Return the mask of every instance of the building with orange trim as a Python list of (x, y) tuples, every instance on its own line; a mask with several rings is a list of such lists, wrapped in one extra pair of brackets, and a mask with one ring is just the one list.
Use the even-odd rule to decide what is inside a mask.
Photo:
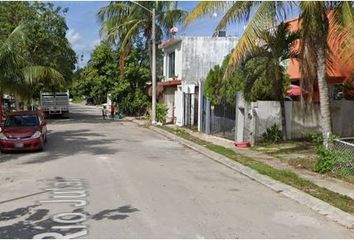
[[(327, 66), (327, 72), (329, 88), (329, 92), (331, 99), (335, 99), (336, 97), (335, 87), (344, 85), (348, 86), (348, 89), (344, 89), (342, 94), (346, 98), (354, 99), (354, 82), (353, 78), (354, 68), (354, 61), (351, 60), (342, 55), (340, 58), (339, 54), (342, 43), (342, 40), (329, 37), (328, 42), (329, 49), (331, 53), (331, 67)], [(290, 59), (288, 63), (288, 74), (292, 84), (296, 85), (300, 85), (301, 73), (300, 62), (296, 59)], [(290, 31), (299, 31), (301, 23), (299, 22), (298, 18), (288, 21), (289, 25)], [(318, 85), (315, 81), (313, 88), (313, 101), (318, 103), (319, 99)], [(300, 43), (298, 40), (294, 45), (294, 51), (298, 51), (300, 48)], [(330, 23), (330, 29), (333, 28), (333, 24)], [(347, 54), (349, 56), (353, 55), (353, 52)], [(351, 49), (351, 51), (354, 51), (354, 45)]]

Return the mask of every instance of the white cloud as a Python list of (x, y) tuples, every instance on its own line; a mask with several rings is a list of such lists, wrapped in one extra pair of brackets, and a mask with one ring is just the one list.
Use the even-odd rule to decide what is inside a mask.
[(90, 44), (90, 49), (92, 50), (98, 45), (100, 45), (98, 44), (102, 41), (100, 39), (97, 39), (93, 40)]
[[(89, 59), (92, 51), (100, 42), (100, 38), (95, 39), (90, 41), (89, 39), (85, 39), (81, 36), (79, 32), (78, 32), (74, 29), (69, 29), (66, 35), (67, 38), (78, 57), (78, 63), (81, 67), (85, 65)], [(85, 55), (84, 56), (81, 62), (81, 55)]]
[[(81, 67), (85, 66), (90, 58), (91, 54), (93, 50), (101, 41), (99, 38), (91, 41), (86, 44), (82, 45), (82, 49), (81, 46), (80, 46), (78, 50), (76, 48), (75, 50), (79, 56), (78, 61), (79, 66)], [(82, 59), (81, 57), (82, 53), (84, 55)]]
[(69, 29), (66, 35), (67, 38), (70, 43), (73, 47), (78, 45), (78, 44), (80, 45), (82, 39), (79, 33), (80, 32), (77, 32), (73, 29)]

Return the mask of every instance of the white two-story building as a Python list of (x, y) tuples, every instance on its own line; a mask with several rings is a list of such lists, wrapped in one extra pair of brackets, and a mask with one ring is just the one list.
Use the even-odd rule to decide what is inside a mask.
[(158, 46), (163, 50), (164, 54), (163, 70), (164, 80), (158, 83), (159, 87), (163, 88), (162, 95), (158, 100), (166, 104), (168, 108), (168, 115), (167, 122), (172, 122), (180, 126), (186, 125), (189, 126), (197, 125), (200, 106), (202, 97), (201, 84), (205, 79), (208, 73), (215, 65), (221, 64), (225, 56), (230, 53), (237, 43), (238, 37), (229, 37), (224, 36), (220, 37), (175, 37), (168, 40)]

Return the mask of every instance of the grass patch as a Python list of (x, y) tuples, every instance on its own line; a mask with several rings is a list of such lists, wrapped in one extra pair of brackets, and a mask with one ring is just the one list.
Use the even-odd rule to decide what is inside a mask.
[[(275, 144), (269, 143), (259, 143), (251, 149), (268, 154), (283, 161), (292, 166), (296, 168), (303, 168), (315, 172), (315, 166), (317, 161), (317, 157), (315, 152), (316, 144), (315, 142), (309, 140), (305, 140), (301, 141), (287, 141)], [(354, 184), (354, 176), (346, 174), (342, 174), (339, 172), (328, 172), (323, 174), (345, 181), (349, 183)]]
[(84, 100), (85, 99), (81, 96), (74, 96), (72, 102), (75, 103), (82, 103)]
[(328, 172), (330, 173), (325, 173), (328, 175), (332, 177), (340, 179), (349, 183), (354, 184), (354, 176), (349, 175), (341, 174), (341, 172)]
[(294, 187), (298, 189), (324, 201), (340, 209), (351, 214), (354, 214), (354, 200), (349, 197), (339, 194), (324, 188), (320, 187), (313, 183), (307, 180), (300, 177), (295, 173), (291, 171), (287, 170), (282, 170), (276, 169), (266, 164), (257, 161), (251, 158), (238, 154), (231, 149), (216, 145), (193, 136), (184, 130), (180, 129), (173, 129), (165, 126), (161, 126), (160, 128), (192, 142), (196, 143), (205, 147), (212, 151), (213, 151), (229, 158), (251, 168), (255, 170), (261, 174), (266, 175), (276, 180)]

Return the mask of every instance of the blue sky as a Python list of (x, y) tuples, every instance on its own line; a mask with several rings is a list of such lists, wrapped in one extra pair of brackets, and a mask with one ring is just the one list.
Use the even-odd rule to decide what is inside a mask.
[[(92, 50), (100, 41), (100, 37), (99, 33), (100, 25), (96, 15), (100, 8), (106, 6), (110, 2), (101, 1), (93, 2), (95, 1), (85, 2), (64, 1), (62, 2), (54, 2), (55, 6), (68, 7), (69, 11), (66, 15), (66, 19), (69, 30), (67, 33), (67, 37), (78, 56), (82, 54), (84, 55), (83, 62), (79, 61), (79, 66), (84, 66), (90, 58), (90, 54)], [(185, 28), (179, 26), (179, 35), (193, 36), (211, 36), (215, 28), (221, 17), (222, 16), (214, 16), (210, 15), (202, 18)], [(231, 25), (226, 29), (227, 35), (236, 36), (241, 36), (245, 23), (235, 24), (237, 23)], [(198, 3), (198, 1), (180, 1), (177, 6), (188, 11), (192, 10)]]

